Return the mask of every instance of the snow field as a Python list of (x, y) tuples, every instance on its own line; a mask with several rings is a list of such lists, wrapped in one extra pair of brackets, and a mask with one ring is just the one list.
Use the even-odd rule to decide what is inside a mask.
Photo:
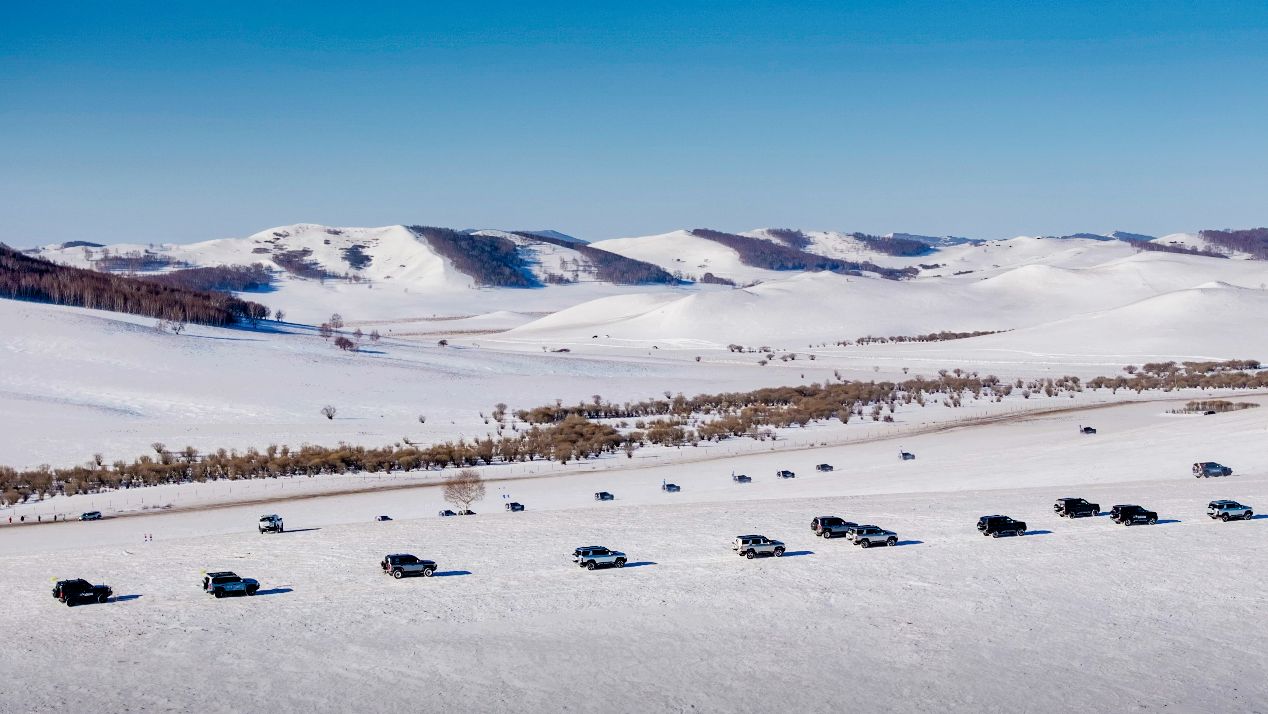
[[(51, 526), (0, 529), (4, 632), (24, 632), (6, 651), (5, 670), (25, 685), (7, 700), (25, 712), (87, 707), (237, 711), (243, 701), (278, 711), (343, 711), (402, 704), (419, 711), (793, 711), (833, 705), (889, 711), (1063, 711), (1141, 707), (1187, 711), (1261, 711), (1268, 695), (1265, 596), (1256, 583), (1265, 565), (1265, 518), (1225, 524), (1207, 519), (1204, 504), (1219, 497), (1268, 506), (1268, 462), (1252, 440), (1265, 420), (1253, 410), (1212, 417), (1167, 417), (1156, 404), (1141, 404), (943, 432), (906, 445), (919, 458), (904, 464), (879, 443), (749, 457), (664, 469), (685, 491), (660, 494), (658, 469), (574, 474), (508, 484), (528, 512), (502, 513), (498, 482), (473, 517), (436, 518), (434, 489), (324, 498)], [(863, 551), (842, 539), (823, 541), (810, 533), (810, 518), (828, 513), (898, 531), (901, 546)], [(1137, 502), (1161, 514), (1156, 526), (1117, 527), (1105, 516), (1067, 521), (1050, 511), (1054, 498), (1082, 496), (1103, 506)], [(50, 579), (74, 575), (114, 586), (119, 602), (68, 609), (49, 598)], [(199, 591), (200, 570), (230, 569), (262, 582), (258, 597), (217, 601)], [(437, 559), (442, 577), (395, 580), (382, 575), (377, 561), (391, 551)], [(599, 543), (627, 552), (631, 568), (588, 572), (571, 563), (572, 548)], [(787, 542), (787, 556), (748, 561), (731, 553), (729, 540), (739, 533), (761, 533)], [(1027, 520), (1032, 534), (1008, 539), (982, 539), (973, 523), (988, 512)], [(1233, 465), (1234, 477), (1198, 480), (1188, 474), (1189, 453)], [(287, 533), (258, 536), (254, 520), (267, 511), (286, 516)], [(118, 528), (157, 533), (153, 543), (117, 539)], [(729, 484), (729, 465), (758, 477), (749, 487)], [(775, 482), (772, 462), (797, 470), (797, 479)], [(820, 460), (836, 464), (833, 474), (809, 475)], [(614, 491), (617, 502), (594, 503), (594, 490)], [(1095, 424), (1100, 435), (1078, 436), (1077, 423)], [(381, 511), (398, 520), (370, 522)]]

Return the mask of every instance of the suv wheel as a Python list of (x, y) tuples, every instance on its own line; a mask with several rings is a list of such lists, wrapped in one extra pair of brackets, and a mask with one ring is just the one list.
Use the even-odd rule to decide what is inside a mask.
[(1220, 520), (1226, 522), (1230, 520), (1230, 515), (1226, 512), (1220, 515)]
[(1157, 522), (1157, 518), (1155, 517), (1151, 517), (1147, 519), (1147, 524), (1152, 525), (1156, 524)]
[(891, 547), (896, 546), (897, 542), (896, 537), (891, 537), (886, 540), (886, 545)]
[(396, 579), (401, 579), (403, 576), (403, 570), (397, 569), (392, 571), (392, 576)]
[(871, 543), (867, 538), (863, 538), (859, 540), (859, 546), (865, 549), (870, 547)]
[(745, 557), (749, 559), (751, 559), (755, 558), (755, 552), (751, 549), (745, 552)]
[(422, 571), (423, 577), (432, 577), (435, 571), (435, 568), (427, 568)]
[(98, 596), (98, 603), (104, 604), (108, 602), (110, 596), (104, 595), (106, 594), (102, 594)]
[(222, 590), (215, 590), (213, 594), (215, 598), (223, 598), (224, 596), (224, 591)]
[(785, 551), (783, 547), (778, 547), (774, 549), (773, 553), (775, 557), (782, 557)]
[(1243, 516), (1243, 519), (1248, 520), (1249, 520), (1253, 519), (1253, 515), (1254, 515), (1252, 511), (1246, 511)]
[(596, 567), (596, 563), (593, 561), (589, 561), (586, 565), (586, 569), (589, 570), (594, 570)]
[(251, 588), (245, 591), (247, 596), (252, 596), (256, 595), (257, 591), (257, 589)]
[(624, 559), (617, 559), (615, 562), (615, 567), (619, 568), (623, 568), (626, 564), (626, 560)]

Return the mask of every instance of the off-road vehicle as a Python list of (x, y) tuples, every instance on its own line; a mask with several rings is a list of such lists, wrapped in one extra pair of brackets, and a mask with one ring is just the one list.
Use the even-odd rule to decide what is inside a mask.
[(1198, 462), (1193, 464), (1192, 469), (1193, 475), (1197, 478), (1204, 478), (1230, 476), (1233, 474), (1233, 470), (1216, 462)]
[(101, 520), (103, 517), (101, 511), (91, 511), (80, 514), (79, 521), (90, 521)]
[(832, 472), (835, 468), (830, 464), (823, 463), (816, 465), (816, 471), (823, 472)]
[(895, 546), (898, 541), (896, 533), (886, 530), (874, 525), (859, 525), (850, 529), (846, 537), (856, 545), (866, 549), (874, 545)]
[(458, 515), (456, 512), (450, 509), (446, 509), (439, 511), (439, 517), (452, 517)]
[(977, 524), (977, 528), (984, 536), (997, 537), (1004, 535), (1024, 535), (1027, 529), (1027, 524), (1022, 521), (1018, 521), (1003, 515), (991, 515), (981, 517)]
[(592, 546), (577, 549), (574, 553), (574, 558), (580, 567), (590, 570), (602, 567), (611, 567), (622, 568), (628, 563), (625, 553), (600, 546)]
[(385, 556), (380, 565), (384, 573), (398, 579), (408, 575), (420, 575), (426, 577), (432, 576), (437, 568), (436, 561), (420, 559), (411, 554), (390, 554)]
[(225, 571), (223, 572), (207, 573), (204, 579), (204, 591), (217, 598), (221, 598), (232, 595), (244, 595), (251, 596), (255, 595), (259, 588), (259, 583), (253, 579), (241, 577), (232, 572)]
[(746, 535), (736, 536), (733, 541), (732, 549), (739, 554), (751, 559), (761, 555), (772, 555), (779, 558), (785, 553), (785, 545), (780, 541), (769, 539), (762, 535)]
[(732, 477), (733, 481), (740, 484), (751, 483), (752, 478), (746, 475), (742, 474), (733, 474)]
[(79, 604), (94, 602), (101, 603), (106, 603), (113, 594), (112, 589), (106, 585), (95, 585), (83, 579), (71, 579), (56, 582), (52, 592), (54, 598), (67, 605), (72, 607)]
[(1130, 505), (1125, 505), (1117, 506), (1115, 510), (1111, 512), (1111, 519), (1115, 522), (1126, 526), (1143, 523), (1152, 525), (1156, 523), (1158, 519), (1157, 513), (1148, 510), (1138, 505)]
[(1093, 427), (1087, 426), (1080, 426), (1078, 431), (1082, 434), (1087, 435), (1093, 435), (1097, 434), (1097, 429)]
[(609, 492), (602, 491), (594, 493), (594, 499), (597, 501), (611, 501), (615, 499), (614, 495)]
[(1079, 517), (1097, 516), (1100, 512), (1100, 508), (1099, 504), (1091, 503), (1081, 498), (1058, 498), (1054, 504), (1053, 509), (1056, 514), (1062, 517), (1068, 517), (1072, 518)]
[(678, 485), (673, 483), (663, 483), (662, 486), (662, 490), (672, 493), (680, 492), (682, 488)]
[(520, 512), (525, 510), (525, 506), (517, 502), (510, 502), (505, 505), (505, 509), (510, 512)]
[(1252, 519), (1254, 515), (1251, 507), (1232, 500), (1218, 500), (1209, 502), (1207, 512), (1210, 518), (1225, 521), (1238, 519), (1247, 520)]
[(909, 452), (900, 450), (900, 460), (905, 461), (911, 460), (915, 460), (916, 457), (914, 453)]
[(781, 470), (776, 473), (776, 477), (783, 479), (795, 478), (795, 473), (789, 470)]
[(259, 520), (258, 527), (260, 533), (280, 533), (284, 532), (283, 520), (281, 516), (274, 514), (262, 516)]
[(833, 538), (847, 535), (848, 531), (859, 524), (847, 521), (837, 516), (819, 516), (812, 519), (811, 526), (812, 530), (815, 534), (824, 538)]

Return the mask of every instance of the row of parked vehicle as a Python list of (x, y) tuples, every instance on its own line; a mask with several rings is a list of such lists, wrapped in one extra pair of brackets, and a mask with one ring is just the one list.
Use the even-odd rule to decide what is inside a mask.
[[(896, 546), (899, 541), (896, 533), (870, 524), (860, 524), (835, 516), (817, 516), (811, 520), (811, 530), (817, 536), (826, 539), (843, 538), (864, 549), (876, 546)], [(83, 579), (68, 579), (55, 582), (53, 597), (68, 606), (97, 602), (105, 604), (113, 595), (113, 591), (108, 585), (97, 585)], [(254, 596), (260, 589), (258, 580), (242, 577), (231, 571), (205, 572), (202, 582), (202, 591), (217, 598), (239, 595)], [(432, 577), (438, 569), (436, 561), (402, 553), (387, 554), (379, 564), (383, 572), (396, 579), (411, 576)], [(611, 567), (624, 568), (629, 561), (625, 553), (602, 546), (580, 546), (573, 551), (573, 562), (588, 570)], [(732, 542), (732, 551), (749, 559), (765, 556), (781, 557), (787, 552), (785, 543), (760, 534), (737, 535)], [(1025, 535), (1028, 523), (1003, 515), (995, 514), (979, 517), (976, 528), (984, 536), (993, 537)], [(1207, 515), (1212, 519), (1224, 521), (1253, 519), (1253, 507), (1228, 499), (1220, 499), (1208, 502)], [(1158, 514), (1135, 504), (1122, 504), (1111, 507), (1110, 519), (1125, 526), (1158, 523)], [(1100, 516), (1101, 506), (1082, 498), (1064, 497), (1054, 501), (1053, 510), (1059, 517), (1074, 518)], [(266, 523), (277, 532), (284, 532), (281, 516), (271, 515), (260, 518), (261, 532), (265, 532)]]

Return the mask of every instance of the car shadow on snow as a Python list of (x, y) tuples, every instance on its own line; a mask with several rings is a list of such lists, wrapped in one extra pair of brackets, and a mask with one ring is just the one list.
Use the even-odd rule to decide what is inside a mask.
[(473, 572), (466, 570), (450, 570), (448, 571), (433, 572), (432, 577), (447, 577), (471, 575)]
[(625, 564), (624, 568), (630, 568), (652, 566), (657, 565), (657, 563), (653, 561), (638, 561), (636, 562), (629, 562)]
[(128, 595), (123, 595), (117, 596), (112, 599), (113, 602), (126, 602), (138, 599), (143, 596), (139, 594), (130, 594)]
[(1183, 521), (1176, 519), (1160, 519), (1156, 521), (1156, 525), (1179, 523)]
[(1253, 520), (1268, 519), (1268, 515), (1264, 514), (1253, 515), (1249, 520)]
[(281, 587), (277, 588), (273, 588), (265, 590), (259, 590), (254, 595), (259, 596), (276, 595), (289, 593), (293, 592), (293, 589), (289, 587)]
[(924, 543), (924, 541), (918, 540), (900, 540), (894, 545), (897, 546), (919, 545)]
[(799, 550), (795, 551), (786, 551), (783, 555), (783, 557), (792, 557), (813, 555), (815, 551), (807, 550)]
[(1037, 530), (1028, 530), (1023, 534), (1027, 536), (1040, 535), (1045, 535), (1052, 534), (1054, 531), (1043, 529)]
[(281, 532), (280, 534), (301, 533), (321, 530), (321, 527), (312, 527), (310, 528), (306, 528), (287, 530)]

